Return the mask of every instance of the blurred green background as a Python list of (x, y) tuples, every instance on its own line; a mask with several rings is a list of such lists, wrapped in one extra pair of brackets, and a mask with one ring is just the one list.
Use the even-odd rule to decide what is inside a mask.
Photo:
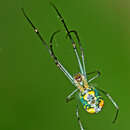
[[(60, 70), (58, 70), (50, 57), (48, 52), (36, 35), (29, 24), (25, 19), (21, 11), (21, 7), (23, 7), (30, 18), (39, 29), (45, 40), (48, 42), (50, 37), (53, 32), (59, 29), (64, 30), (63, 26), (59, 20), (54, 9), (50, 5), (48, 0), (39, 0), (35, 1), (27, 0), (7, 0), (1, 1), (0, 8), (0, 71), (0, 129), (3, 130), (80, 130), (75, 114), (77, 99), (67, 104), (65, 101), (66, 96), (74, 90), (74, 88), (68, 80)], [(130, 68), (130, 40), (129, 36), (130, 32), (130, 3), (126, 0), (95, 0), (91, 1), (89, 0), (85, 1), (77, 0), (55, 0), (53, 1), (64, 17), (70, 29), (74, 29), (77, 30), (80, 36), (87, 60), (87, 73), (96, 70), (100, 70), (102, 74), (101, 77), (93, 82), (94, 84), (110, 93), (120, 107), (120, 112), (116, 124), (112, 124), (115, 112), (114, 107), (104, 95), (105, 105), (103, 109), (100, 113), (93, 115), (86, 113), (80, 106), (80, 113), (81, 119), (84, 125), (85, 129), (90, 130), (98, 129), (103, 130), (125, 130), (130, 128), (129, 124), (130, 96), (129, 76)], [(55, 45), (54, 45), (56, 54), (60, 60), (72, 75), (79, 72), (77, 64), (70, 41), (65, 38), (65, 33), (63, 30), (55, 39)]]

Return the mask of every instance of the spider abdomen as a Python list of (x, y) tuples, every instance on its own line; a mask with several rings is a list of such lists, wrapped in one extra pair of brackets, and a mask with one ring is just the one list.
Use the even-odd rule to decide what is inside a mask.
[(90, 88), (90, 87), (84, 90), (84, 91), (79, 93), (80, 99), (81, 102), (85, 110), (89, 113), (93, 114), (94, 113), (99, 113), (97, 112), (101, 111), (102, 108), (104, 104), (104, 101), (101, 96), (100, 96), (98, 92), (95, 88)]

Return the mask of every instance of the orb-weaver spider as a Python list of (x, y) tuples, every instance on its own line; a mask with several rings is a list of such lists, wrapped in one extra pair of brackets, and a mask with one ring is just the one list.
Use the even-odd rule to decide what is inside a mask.
[[(112, 103), (117, 111), (116, 112), (115, 119), (114, 117), (113, 124), (116, 120), (118, 115), (119, 109), (118, 105), (116, 103), (109, 94), (103, 90), (96, 87), (96, 88), (92, 86), (89, 85), (90, 82), (100, 76), (100, 72), (99, 71), (95, 71), (90, 73), (86, 73), (85, 63), (84, 58), (84, 52), (78, 35), (77, 31), (73, 30), (69, 30), (68, 27), (65, 22), (64, 19), (59, 11), (53, 3), (51, 3), (52, 7), (54, 8), (60, 19), (71, 42), (77, 59), (80, 71), (80, 72), (73, 77), (61, 63), (60, 63), (53, 50), (53, 44), (52, 46), (53, 40), (53, 39), (55, 36), (59, 31), (54, 32), (51, 37), (50, 39), (50, 43), (49, 47), (42, 37), (38, 30), (34, 25), (30, 19), (26, 14), (24, 11), (23, 7), (22, 10), (22, 11), (24, 15), (27, 20), (31, 25), (37, 35), (40, 39), (43, 44), (48, 50), (56, 65), (65, 75), (75, 87), (76, 87), (74, 91), (67, 96), (66, 100), (67, 102), (71, 100), (72, 99), (74, 94), (77, 92), (79, 93), (79, 97), (84, 109), (89, 113), (98, 113), (102, 108), (104, 104), (104, 101), (98, 92), (99, 91), (103, 93), (104, 95), (108, 97), (108, 98)], [(77, 42), (79, 45), (81, 53), (81, 60), (79, 54), (76, 47), (76, 43), (72, 37), (71, 33), (74, 33), (78, 42)], [(76, 115), (81, 130), (84, 130), (83, 126), (81, 122), (78, 109), (78, 105), (77, 104)], [(92, 74), (96, 74), (95, 76), (88, 80), (87, 76)], [(82, 59), (82, 63), (81, 61)]]

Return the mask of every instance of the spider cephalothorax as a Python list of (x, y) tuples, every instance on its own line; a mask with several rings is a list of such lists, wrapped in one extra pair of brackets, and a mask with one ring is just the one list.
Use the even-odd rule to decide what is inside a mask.
[(80, 73), (79, 73), (75, 75), (74, 78), (78, 83), (82, 82), (82, 77)]
[(75, 75), (74, 78), (74, 82), (77, 87), (81, 92), (85, 90), (84, 89), (88, 88), (88, 84), (86, 78), (84, 77), (85, 76), (79, 73)]

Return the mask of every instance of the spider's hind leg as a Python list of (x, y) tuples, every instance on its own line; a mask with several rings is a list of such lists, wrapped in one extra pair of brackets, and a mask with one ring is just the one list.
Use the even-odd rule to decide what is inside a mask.
[(99, 88), (96, 89), (100, 91), (112, 102), (112, 103), (114, 106), (116, 110), (116, 113), (113, 121), (111, 122), (114, 123), (115, 123), (117, 119), (119, 111), (119, 108), (117, 104), (110, 95), (110, 94), (103, 90)]
[(84, 130), (83, 126), (81, 122), (79, 114), (79, 109), (77, 104), (76, 112), (76, 116), (78, 120), (79, 125), (81, 130)]

